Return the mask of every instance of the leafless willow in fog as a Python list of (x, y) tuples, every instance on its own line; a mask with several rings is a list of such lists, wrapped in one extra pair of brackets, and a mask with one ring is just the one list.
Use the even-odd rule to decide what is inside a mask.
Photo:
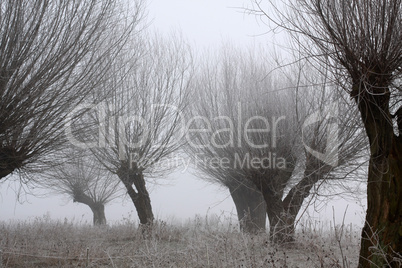
[(0, 158), (0, 178), (3, 178), (17, 170), (24, 171), (39, 169), (41, 161), (46, 161), (47, 157), (65, 141), (64, 130), (65, 119), (70, 111), (85, 100), (90, 93), (109, 78), (106, 71), (109, 67), (110, 61), (120, 53), (128, 38), (136, 33), (139, 29), (143, 14), (142, 1), (136, 1), (132, 8), (132, 12), (123, 12), (121, 5), (115, 1), (51, 1), (7, 0), (0, 2)]
[[(257, 50), (244, 52), (225, 47), (220, 54), (206, 62), (196, 80), (195, 87), (195, 102), (190, 116), (189, 131), (193, 134), (186, 148), (206, 179), (228, 187), (236, 205), (239, 218), (243, 215), (241, 210), (252, 211), (248, 229), (258, 226), (264, 228), (260, 224), (265, 215), (261, 208), (265, 208), (269, 219), (271, 238), (276, 241), (292, 240), (297, 216), (305, 200), (314, 192), (318, 192), (318, 182), (333, 181), (347, 177), (364, 162), (360, 154), (366, 147), (358, 122), (352, 120), (347, 111), (352, 111), (352, 107), (329, 89), (331, 84), (323, 74), (314, 70), (303, 69), (289, 70), (287, 75), (273, 73), (274, 65), (269, 63), (273, 61), (263, 57), (264, 53)], [(336, 126), (336, 144), (337, 156), (337, 163), (333, 164), (330, 160), (312, 155), (311, 150), (333, 157), (326, 147), (332, 124), (326, 117), (330, 116), (333, 101), (338, 106), (333, 109)], [(303, 125), (314, 112), (320, 119), (307, 125)], [(314, 94), (316, 85), (328, 89), (321, 94)], [(348, 128), (354, 125), (353, 129)]]
[(60, 154), (60, 158), (53, 161), (52, 165), (43, 170), (37, 175), (39, 178), (35, 184), (52, 194), (66, 195), (74, 201), (87, 205), (91, 210), (93, 214), (93, 225), (102, 225), (106, 224), (105, 205), (115, 199), (122, 196), (123, 192), (119, 180), (113, 177), (116, 176), (107, 170), (91, 155), (82, 150), (71, 149), (67, 150)]
[(188, 103), (188, 95), (193, 68), (190, 50), (179, 35), (166, 38), (154, 35), (147, 35), (138, 43), (132, 43), (133, 47), (111, 67), (116, 69), (118, 76), (104, 85), (106, 91), (110, 87), (115, 89), (114, 93), (108, 98), (89, 111), (87, 115), (82, 117), (75, 134), (80, 138), (80, 143), (88, 142), (88, 138), (99, 142), (90, 148), (92, 153), (108, 170), (117, 175), (125, 187), (136, 208), (141, 224), (151, 224), (154, 219), (149, 193), (146, 184), (151, 179), (164, 177), (178, 165), (172, 160), (183, 144), (182, 135), (184, 131), (183, 111)]
[(285, 29), (294, 39), (298, 46), (302, 47), (306, 56), (316, 60), (317, 64), (327, 66), (338, 82), (355, 102), (360, 114), (370, 145), (367, 194), (368, 206), (365, 225), (362, 234), (359, 267), (381, 266), (400, 267), (398, 252), (402, 251), (400, 224), (402, 220), (401, 145), (400, 134), (401, 124), (400, 99), (402, 60), (402, 0), (381, 1), (369, 0), (355, 0), (351, 1), (339, 0), (328, 1), (320, 0), (304, 0), (295, 2), (283, 1), (283, 5), (273, 1), (255, 1), (254, 13), (267, 20), (268, 27)]

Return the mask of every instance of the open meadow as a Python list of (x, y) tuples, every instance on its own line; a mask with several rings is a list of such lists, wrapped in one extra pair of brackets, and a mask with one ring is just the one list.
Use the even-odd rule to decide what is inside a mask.
[(296, 235), (297, 241), (279, 246), (270, 245), (267, 234), (249, 235), (239, 232), (237, 224), (221, 217), (212, 215), (207, 217), (198, 217), (183, 223), (157, 221), (151, 230), (143, 230), (134, 222), (126, 220), (111, 226), (95, 227), (89, 225), (58, 221), (43, 217), (30, 221), (0, 222), (0, 248), (2, 257), (1, 268), (20, 267), (207, 267), (357, 267), (360, 244), (360, 229), (350, 225), (338, 226), (334, 229), (332, 223), (312, 222), (307, 221), (299, 224)]

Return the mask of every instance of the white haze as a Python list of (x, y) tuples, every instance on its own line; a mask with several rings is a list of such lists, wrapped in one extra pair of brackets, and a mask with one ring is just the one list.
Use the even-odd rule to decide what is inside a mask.
[[(272, 36), (264, 35), (266, 28), (259, 20), (252, 16), (244, 14), (240, 8), (247, 5), (248, 1), (230, 0), (153, 0), (148, 5), (148, 18), (152, 20), (152, 27), (163, 33), (178, 31), (199, 51), (210, 48), (217, 48), (227, 41), (239, 46), (260, 45), (267, 45), (278, 44), (278, 41), (273, 41)], [(223, 219), (229, 217), (236, 219), (236, 211), (228, 190), (217, 185), (212, 185), (198, 179), (190, 173), (178, 171), (161, 181), (159, 185), (149, 185), (151, 200), (155, 216), (159, 219), (167, 221), (183, 221), (198, 215), (203, 216), (217, 214)], [(82, 204), (73, 203), (71, 199), (61, 196), (54, 196), (46, 198), (37, 198), (33, 196), (23, 194), (18, 202), (15, 190), (18, 186), (11, 180), (0, 182), (0, 220), (30, 220), (47, 215), (54, 219), (58, 219), (83, 223), (92, 221), (92, 213), (88, 207)], [(365, 204), (365, 199), (360, 202), (340, 200), (332, 201), (325, 206), (321, 205), (315, 208), (320, 212), (315, 211), (314, 207), (309, 208), (306, 213), (312, 217), (312, 222), (319, 221), (333, 221), (333, 207), (335, 211), (336, 223), (341, 223), (346, 207), (348, 207), (345, 221), (362, 227), (365, 211), (361, 204)], [(131, 201), (127, 197), (123, 202), (119, 199), (106, 206), (106, 217), (109, 222), (116, 222), (126, 219), (137, 221), (137, 214)]]

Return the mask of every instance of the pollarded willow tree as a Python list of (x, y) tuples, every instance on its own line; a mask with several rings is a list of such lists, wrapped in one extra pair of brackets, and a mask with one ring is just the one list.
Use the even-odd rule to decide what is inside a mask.
[(58, 154), (58, 159), (54, 159), (52, 165), (43, 169), (37, 176), (36, 184), (47, 191), (49, 191), (53, 194), (65, 195), (77, 202), (87, 205), (91, 210), (93, 214), (93, 225), (102, 225), (106, 224), (105, 205), (115, 199), (122, 196), (122, 188), (119, 181), (114, 178), (115, 175), (104, 168), (100, 162), (91, 155), (86, 154), (82, 151), (68, 149), (63, 152)]
[[(241, 165), (243, 159), (247, 153), (243, 146), (243, 127), (238, 121), (246, 122), (248, 113), (244, 113), (244, 104), (248, 99), (246, 90), (243, 96), (239, 93), (240, 87), (249, 88), (255, 84), (251, 80), (259, 66), (253, 66), (245, 63), (246, 57), (236, 58), (235, 51), (226, 47), (223, 55), (203, 55), (204, 60), (195, 78), (192, 104), (188, 108), (187, 119), (188, 131), (186, 149), (187, 154), (193, 159), (195, 170), (199, 172), (198, 176), (208, 181), (227, 187), (235, 205), (241, 230), (245, 232), (254, 233), (265, 230), (266, 222), (266, 207), (264, 199), (259, 189), (244, 178), (245, 174), (234, 167), (234, 163)], [(250, 80), (242, 80), (243, 76)], [(243, 147), (245, 151), (238, 153)]]
[(377, 1), (373, 0), (304, 0), (295, 2), (288, 1), (281, 8), (270, 0), (269, 9), (262, 6), (263, 2), (257, 3), (259, 15), (269, 19), (269, 23), (274, 23), (274, 26), (286, 29), (304, 49), (306, 54), (316, 59), (331, 70), (350, 97), (354, 99), (359, 111), (370, 145), (370, 156), (367, 183), (367, 194), (368, 206), (365, 225), (362, 234), (359, 267), (381, 266), (399, 267), (401, 264), (402, 240), (401, 224), (402, 220), (402, 174), (401, 169), (402, 157), (400, 97), (402, 66), (402, 0)]
[(126, 42), (128, 37), (134, 34), (142, 18), (142, 1), (137, 1), (131, 11), (123, 15), (120, 4), (113, 0), (95, 1), (54, 1), (6, 0), (0, 2), (0, 180), (17, 170), (31, 170), (37, 168), (39, 160), (46, 161), (46, 156), (52, 152), (62, 143), (66, 141), (64, 135), (64, 120), (73, 108), (84, 101), (93, 89), (98, 87), (108, 78), (105, 74), (109, 67), (110, 60), (117, 56)]
[(175, 168), (178, 163), (174, 154), (183, 144), (184, 125), (183, 111), (187, 104), (192, 74), (192, 60), (189, 48), (179, 36), (172, 36), (168, 38), (149, 35), (144, 35), (142, 41), (132, 43), (132, 49), (128, 50), (121, 58), (116, 59), (115, 63), (110, 68), (118, 70), (119, 74), (104, 85), (106, 91), (110, 87), (117, 90), (106, 100), (89, 109), (85, 106), (86, 112), (81, 118), (81, 122), (72, 127), (74, 139), (78, 139), (74, 143), (84, 148), (89, 147), (94, 156), (111, 172), (116, 174), (125, 187), (135, 206), (141, 225), (151, 225), (154, 219), (149, 193), (146, 186), (149, 179), (162, 177)]
[(304, 203), (312, 204), (315, 197), (322, 195), (329, 197), (335, 196), (348, 195), (354, 198), (360, 198), (361, 192), (360, 187), (364, 170), (368, 160), (365, 156), (368, 149), (368, 142), (364, 135), (361, 121), (355, 116), (358, 112), (349, 99), (344, 99), (338, 86), (333, 83), (332, 77), (327, 69), (316, 69), (308, 62), (300, 61), (295, 66), (286, 72), (290, 85), (289, 89), (294, 91), (296, 103), (295, 104), (301, 139), (299, 146), (302, 146), (303, 155), (299, 156), (303, 165), (297, 169), (298, 173), (293, 180), (287, 187), (288, 191), (281, 204), (285, 209), (286, 213), (284, 218), (292, 228), (291, 236), (296, 226), (296, 218)]
[[(192, 109), (189, 125), (190, 140), (187, 149), (194, 158), (197, 167), (208, 179), (228, 187), (237, 209), (239, 220), (243, 220), (242, 209), (249, 213), (250, 219), (240, 223), (243, 230), (264, 229), (267, 211), (270, 224), (271, 234), (275, 233), (273, 229), (276, 225), (277, 218), (272, 213), (275, 206), (273, 195), (282, 196), (286, 185), (296, 165), (297, 148), (293, 146), (297, 137), (297, 125), (295, 113), (292, 108), (293, 101), (292, 96), (273, 91), (276, 82), (271, 76), (267, 76), (270, 70), (265, 62), (258, 60), (260, 55), (255, 50), (245, 54), (225, 46), (221, 55), (217, 55), (204, 65), (196, 81), (195, 98), (199, 100)], [(284, 128), (289, 131), (284, 136)], [(274, 105), (282, 101), (281, 105)]]
[[(259, 209), (265, 206), (270, 225), (270, 236), (274, 242), (285, 242), (293, 239), (297, 216), (306, 198), (319, 190), (318, 181), (321, 185), (326, 181), (339, 181), (343, 184), (345, 178), (363, 163), (361, 153), (366, 147), (361, 135), (362, 131), (358, 126), (353, 129), (348, 127), (356, 123), (347, 112), (354, 109), (330, 90), (331, 86), (326, 80), (326, 76), (318, 72), (314, 73), (305, 66), (286, 75), (273, 75), (271, 66), (261, 58), (262, 51), (251, 51), (244, 53), (225, 47), (222, 54), (204, 66), (195, 83), (195, 98), (202, 101), (195, 102), (188, 122), (190, 139), (186, 149), (206, 179), (219, 183), (229, 188), (238, 211), (245, 208), (252, 211), (248, 229), (258, 226), (259, 219), (266, 214)], [(321, 94), (314, 94), (314, 84), (329, 89)], [(241, 199), (233, 195), (233, 186), (240, 193)], [(335, 141), (337, 151), (332, 151), (331, 141)], [(261, 205), (261, 193), (266, 205)]]

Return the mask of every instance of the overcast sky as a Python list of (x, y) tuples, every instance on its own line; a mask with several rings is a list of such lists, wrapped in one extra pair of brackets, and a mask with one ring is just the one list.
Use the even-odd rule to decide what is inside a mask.
[(152, 0), (149, 5), (149, 17), (153, 19), (154, 26), (159, 29), (165, 32), (180, 29), (192, 44), (196, 43), (200, 47), (208, 47), (220, 45), (224, 41), (231, 41), (237, 44), (245, 44), (255, 42), (259, 38), (255, 38), (256, 35), (260, 35), (264, 32), (264, 28), (259, 26), (256, 19), (253, 16), (245, 15), (241, 8), (247, 5), (249, 1), (235, 0), (171, 0), (167, 1), (159, 0)]
[[(247, 5), (248, 1), (232, 0), (153, 0), (148, 5), (148, 18), (152, 20), (152, 27), (164, 33), (180, 30), (190, 43), (199, 50), (221, 46), (225, 41), (241, 46), (245, 46), (253, 44), (268, 44), (272, 42), (267, 35), (262, 35), (266, 30), (262, 24), (253, 16), (244, 14), (240, 8)], [(236, 211), (228, 191), (218, 186), (205, 183), (189, 173), (180, 171), (171, 175), (165, 180), (161, 181), (164, 186), (160, 185), (154, 186), (150, 184), (151, 200), (155, 216), (164, 220), (185, 220), (198, 214), (205, 217), (206, 213), (236, 217)], [(0, 220), (17, 219), (33, 219), (37, 217), (41, 217), (47, 213), (53, 218), (62, 219), (66, 218), (79, 222), (92, 221), (92, 214), (89, 208), (85, 205), (74, 203), (68, 198), (59, 196), (43, 199), (39, 199), (31, 196), (23, 197), (24, 204), (17, 202), (13, 187), (9, 187), (9, 182), (0, 182)], [(131, 201), (127, 199), (122, 203), (118, 200), (106, 207), (106, 216), (109, 221), (118, 221), (127, 217), (137, 221), (136, 211)], [(338, 220), (348, 204), (350, 217), (347, 221), (353, 221), (360, 224), (359, 219), (363, 218), (362, 209), (359, 204), (349, 204), (345, 202), (331, 204), (323, 214), (329, 216), (332, 212), (332, 205), (336, 205)]]

